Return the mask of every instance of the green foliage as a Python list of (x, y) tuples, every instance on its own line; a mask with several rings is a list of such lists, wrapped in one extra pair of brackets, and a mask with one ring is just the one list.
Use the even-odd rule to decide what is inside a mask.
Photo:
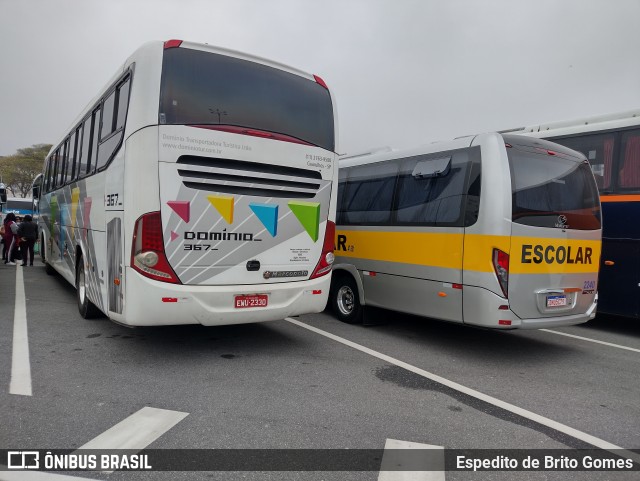
[(31, 185), (35, 176), (43, 171), (44, 160), (51, 147), (51, 144), (36, 144), (30, 147), (19, 149), (15, 154), (0, 158), (0, 177), (10, 193), (10, 196), (21, 197), (29, 196)]

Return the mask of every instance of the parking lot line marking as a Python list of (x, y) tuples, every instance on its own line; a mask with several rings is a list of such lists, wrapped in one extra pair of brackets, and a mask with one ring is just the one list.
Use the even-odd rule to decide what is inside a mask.
[[(75, 476), (62, 475), (44, 472), (19, 470), (21, 471), (6, 471), (0, 472), (0, 481), (99, 481), (94, 478), (82, 478)], [(4, 469), (7, 467), (3, 466), (1, 467)]]
[[(445, 474), (444, 470), (445, 462), (444, 447), (440, 446), (412, 442), (392, 439), (387, 438), (381, 463), (381, 471), (379, 472), (378, 481), (445, 481)], [(426, 460), (443, 469), (438, 471), (401, 471), (396, 468), (402, 465), (408, 466), (415, 463), (415, 458), (411, 457), (410, 452), (411, 449), (428, 450), (434, 457), (430, 455)], [(382, 470), (387, 466), (394, 467), (396, 470), (386, 471)], [(422, 459), (426, 457), (422, 452), (421, 455)]]
[(600, 344), (608, 346), (640, 353), (640, 349), (633, 348), (625, 346), (607, 342), (585, 337), (570, 334), (558, 331), (546, 329), (539, 329), (542, 331), (555, 334), (577, 339)]
[(23, 271), (21, 267), (16, 267), (15, 298), (13, 334), (12, 359), (11, 373), (9, 394), (32, 396), (32, 387), (27, 324), (26, 309), (26, 301), (24, 285)]
[(615, 450), (617, 454), (639, 462), (640, 456), (632, 452), (601, 439), (545, 417), (465, 386), (414, 366), (341, 337), (314, 327), (292, 318), (284, 318), (288, 322), (326, 337), (384, 361), (402, 368), (455, 390), (540, 424), (548, 427), (599, 448), (610, 451)]
[(154, 408), (150, 407), (144, 407), (82, 446), (77, 449), (125, 449), (142, 450), (165, 433), (188, 415), (188, 413)]

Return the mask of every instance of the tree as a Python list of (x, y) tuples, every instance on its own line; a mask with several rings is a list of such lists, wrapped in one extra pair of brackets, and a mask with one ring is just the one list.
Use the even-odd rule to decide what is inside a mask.
[(44, 160), (51, 147), (51, 144), (36, 144), (30, 147), (19, 149), (15, 154), (0, 158), (0, 178), (10, 192), (12, 196), (24, 197), (29, 195), (31, 186), (34, 178), (43, 171)]

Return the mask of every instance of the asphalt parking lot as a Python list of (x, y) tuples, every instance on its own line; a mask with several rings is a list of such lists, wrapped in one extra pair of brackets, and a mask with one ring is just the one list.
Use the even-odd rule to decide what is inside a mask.
[[(259, 450), (382, 450), (389, 439), (444, 447), (448, 450), (497, 449), (502, 455), (512, 450), (588, 449), (593, 447), (640, 448), (640, 391), (637, 371), (640, 363), (640, 324), (627, 320), (600, 317), (586, 325), (539, 331), (488, 331), (392, 313), (381, 313), (386, 323), (368, 328), (340, 323), (327, 312), (261, 324), (215, 327), (189, 326), (130, 329), (104, 319), (84, 320), (78, 315), (74, 289), (58, 276), (47, 276), (41, 263), (32, 268), (0, 266), (0, 449), (76, 449), (83, 446), (120, 448), (102, 443), (123, 421), (160, 413), (164, 417), (143, 443), (147, 449), (188, 450), (232, 449), (250, 459)], [(129, 480), (164, 479), (380, 479), (376, 470), (251, 471), (87, 472), (70, 474), (90, 479)], [(638, 472), (536, 471), (489, 471), (481, 473), (448, 470), (445, 479), (637, 479)], [(25, 297), (30, 394), (26, 392), (24, 368), (17, 372), (14, 328), (16, 291), (23, 281)], [(15, 473), (0, 471), (0, 479), (10, 479)], [(43, 474), (46, 480), (63, 479), (57, 474)]]

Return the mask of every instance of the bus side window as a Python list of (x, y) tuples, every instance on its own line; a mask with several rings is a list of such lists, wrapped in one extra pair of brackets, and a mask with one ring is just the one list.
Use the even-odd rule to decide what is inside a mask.
[(91, 117), (87, 117), (84, 121), (82, 128), (82, 147), (80, 151), (79, 166), (79, 170), (76, 178), (82, 178), (87, 174), (88, 168), (88, 162), (90, 142), (91, 122)]
[[(458, 152), (449, 155), (450, 161), (441, 154), (433, 158), (433, 162), (428, 162), (423, 156), (405, 159), (401, 168), (398, 184), (397, 220), (399, 224), (415, 224), (453, 226), (463, 226), (464, 220), (466, 193), (465, 187), (469, 165), (469, 157), (467, 152)], [(426, 175), (414, 175), (423, 171)], [(442, 172), (443, 176), (438, 176), (437, 172)]]
[(349, 169), (347, 168), (345, 169), (339, 169), (339, 179), (337, 195), (337, 207), (336, 220), (337, 224), (345, 224), (345, 213), (346, 209), (344, 205), (344, 196), (346, 188), (347, 182), (347, 178)]
[[(111, 159), (118, 148), (121, 144), (124, 133), (124, 125), (128, 103), (129, 83), (129, 77), (126, 81), (110, 94), (104, 102), (102, 126), (97, 158), (97, 169), (104, 167)], [(104, 127), (108, 124), (108, 128)]]
[(75, 178), (76, 156), (78, 131), (74, 130), (70, 138), (70, 148), (68, 164), (67, 173), (67, 178), (69, 183), (73, 182)]
[(91, 117), (91, 132), (90, 139), (91, 145), (89, 153), (89, 157), (88, 161), (87, 172), (89, 175), (95, 172), (96, 168), (97, 150), (98, 140), (99, 134), (100, 118), (101, 108), (100, 106), (94, 110)]
[(54, 152), (54, 153), (52, 157), (53, 163), (53, 170), (52, 174), (51, 185), (52, 189), (54, 189), (58, 187), (59, 176), (59, 149)]
[(636, 130), (627, 132), (622, 136), (622, 142), (621, 147), (622, 157), (620, 165), (619, 178), (619, 187), (626, 189), (640, 189), (640, 131)]
[(61, 148), (60, 171), (59, 175), (60, 179), (59, 186), (64, 186), (68, 180), (66, 175), (68, 164), (68, 155), (69, 139), (67, 138)]
[(393, 195), (397, 176), (398, 162), (386, 162), (377, 164), (371, 164), (353, 167), (350, 169), (345, 196), (345, 224), (381, 224), (390, 223), (391, 218)]

